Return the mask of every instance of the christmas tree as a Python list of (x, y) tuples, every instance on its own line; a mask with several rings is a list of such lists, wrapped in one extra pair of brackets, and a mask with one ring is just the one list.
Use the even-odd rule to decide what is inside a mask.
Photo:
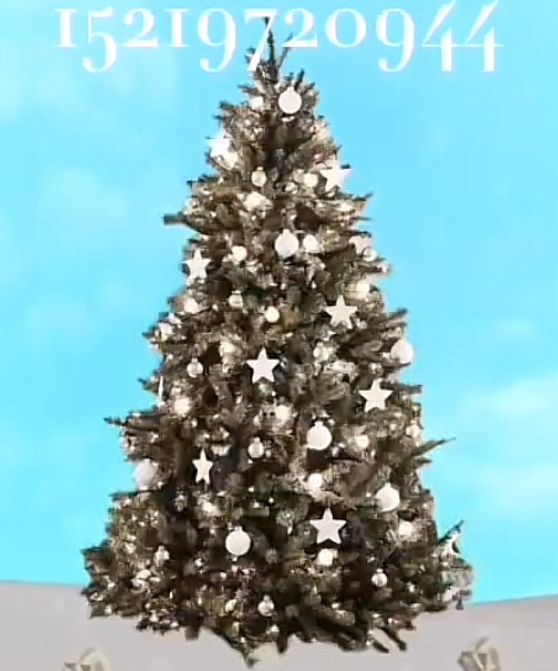
[(370, 196), (353, 197), (342, 190), (351, 169), (339, 161), (340, 151), (318, 111), (318, 93), (302, 74), (282, 75), (285, 53), (277, 54), (271, 37), (268, 55), (258, 66), (241, 105), (220, 104), (221, 135), (211, 140), (207, 160), (213, 171), (191, 184), (191, 199), (182, 212), (164, 219), (170, 224), (183, 224), (197, 233), (184, 248), (184, 286), (169, 299), (169, 308), (146, 335), (162, 358), (153, 376), (142, 384), (157, 400), (149, 410), (106, 420), (120, 429), (128, 459), (136, 465), (137, 491), (114, 495), (105, 542), (84, 552), (91, 583), (84, 591), (95, 617), (113, 614), (136, 618), (138, 628), (162, 632), (181, 630), (194, 639), (204, 627), (222, 637), (251, 664), (258, 646), (272, 642), (284, 653), (293, 635), (304, 641), (329, 641), (346, 650), (406, 648), (400, 632), (412, 629), (418, 613), (441, 610), (468, 595), (471, 571), (457, 548), (459, 526), (440, 539), (434, 519), (433, 498), (418, 476), (431, 450), (444, 442), (424, 440), (418, 387), (398, 380), (414, 356), (406, 336), (406, 311), (388, 312), (378, 283), (390, 270), (362, 226)]

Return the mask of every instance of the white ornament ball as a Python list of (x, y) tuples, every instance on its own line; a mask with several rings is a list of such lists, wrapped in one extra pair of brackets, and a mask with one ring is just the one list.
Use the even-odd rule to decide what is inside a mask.
[(393, 357), (397, 359), (400, 363), (404, 364), (408, 364), (412, 362), (414, 358), (414, 351), (413, 346), (409, 342), (404, 339), (400, 339), (392, 347), (390, 352)]
[(302, 244), (304, 249), (307, 253), (314, 254), (320, 252), (320, 245), (318, 240), (315, 236), (311, 234), (307, 234), (304, 238)]
[(226, 548), (229, 553), (235, 556), (243, 556), (250, 550), (251, 544), (250, 536), (241, 528), (237, 528), (227, 535), (225, 543)]
[(291, 86), (281, 93), (278, 100), (278, 105), (283, 113), (290, 115), (296, 114), (302, 107), (302, 98), (298, 92)]
[(156, 464), (149, 459), (145, 459), (137, 465), (134, 472), (134, 476), (138, 489), (143, 490), (149, 489), (153, 484), (157, 476), (158, 469)]
[(303, 179), (303, 184), (309, 188), (314, 188), (318, 185), (319, 181), (319, 178), (317, 174), (313, 173), (306, 173)]
[(154, 555), (154, 561), (155, 565), (159, 567), (163, 565), (167, 561), (169, 560), (170, 556), (169, 552), (165, 547), (160, 545)]
[(246, 260), (248, 253), (246, 247), (239, 245), (234, 245), (231, 250), (232, 257), (235, 262), (240, 263)]
[(380, 569), (372, 576), (372, 582), (375, 586), (380, 588), (385, 587), (388, 583), (388, 579), (386, 574)]
[(364, 449), (370, 446), (370, 441), (369, 437), (365, 434), (360, 434), (362, 435), (358, 435), (355, 439), (355, 443), (358, 448)]
[(288, 258), (296, 254), (299, 249), (299, 244), (298, 239), (290, 230), (285, 230), (276, 238), (274, 246), (277, 253), (281, 258)]
[(291, 410), (289, 406), (283, 404), (277, 405), (274, 409), (274, 413), (275, 417), (279, 422), (284, 423), (288, 422), (291, 417)]
[(413, 536), (414, 532), (414, 526), (412, 522), (405, 520), (401, 520), (399, 523), (397, 533), (398, 537), (402, 540), (408, 540)]
[(400, 496), (398, 490), (388, 483), (381, 488), (376, 494), (375, 498), (378, 506), (382, 512), (390, 512), (398, 508), (400, 501)]
[(419, 425), (414, 422), (408, 426), (405, 432), (408, 436), (412, 438), (416, 442), (422, 441), (422, 431)]
[(193, 359), (188, 365), (186, 369), (188, 375), (192, 378), (198, 377), (203, 374), (203, 366), (198, 359)]
[(249, 103), (251, 108), (254, 110), (261, 110), (264, 106), (264, 98), (261, 96), (255, 96), (251, 98)]
[(324, 548), (318, 552), (316, 559), (316, 563), (321, 566), (326, 567), (330, 567), (336, 559), (337, 553), (334, 549)]
[(319, 493), (323, 485), (323, 478), (322, 473), (316, 472), (309, 475), (306, 482), (308, 489), (311, 493)]
[(275, 609), (274, 603), (271, 598), (267, 595), (265, 595), (262, 600), (257, 607), (258, 611), (262, 616), (266, 617), (270, 617), (273, 613)]
[(251, 180), (253, 185), (259, 188), (263, 187), (267, 182), (267, 176), (263, 168), (259, 167), (253, 172), (251, 176)]
[(183, 300), (182, 305), (183, 311), (190, 314), (197, 314), (199, 311), (199, 306), (196, 300), (191, 297), (187, 297)]
[(261, 194), (257, 192), (253, 192), (244, 198), (244, 206), (250, 211), (262, 210), (266, 208), (271, 203), (266, 197)]
[(263, 443), (259, 438), (255, 438), (250, 444), (248, 448), (248, 452), (249, 456), (253, 459), (258, 459), (262, 457), (265, 453), (265, 449)]
[(317, 421), (307, 434), (307, 444), (308, 448), (318, 451), (322, 451), (328, 448), (332, 442), (332, 435), (328, 427), (323, 424), (323, 422)]
[(179, 397), (174, 400), (172, 404), (172, 409), (174, 413), (180, 416), (185, 416), (191, 411), (192, 407), (192, 400), (188, 397)]
[(229, 305), (233, 308), (239, 309), (243, 307), (244, 305), (243, 297), (239, 291), (234, 291), (230, 296), (228, 300)]
[(324, 343), (318, 343), (314, 349), (313, 354), (317, 362), (321, 363), (325, 363), (330, 359), (334, 352), (334, 348)]
[(264, 316), (265, 320), (269, 323), (277, 323), (280, 318), (280, 313), (278, 309), (273, 306), (271, 306), (266, 309)]

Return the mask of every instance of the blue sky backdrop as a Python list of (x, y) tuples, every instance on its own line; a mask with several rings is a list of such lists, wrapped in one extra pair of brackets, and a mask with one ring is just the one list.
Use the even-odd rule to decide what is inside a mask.
[[(385, 283), (389, 307), (410, 309), (409, 333), (419, 355), (406, 377), (422, 385), (427, 437), (456, 437), (456, 441), (438, 451), (424, 478), (436, 494), (439, 524), (443, 529), (463, 517), (467, 520), (464, 548), (478, 572), (476, 601), (558, 593), (558, 443), (557, 439), (558, 381), (558, 189), (558, 95), (556, 84), (558, 6), (554, 0), (538, 0), (536, 7), (517, 0), (503, 0), (489, 23), (503, 45), (496, 74), (483, 74), (480, 49), (458, 49), (454, 73), (441, 73), (439, 50), (418, 48), (408, 69), (396, 75), (379, 71), (378, 57), (397, 58), (375, 38), (375, 16), (394, 5), (406, 9), (416, 21), (418, 40), (425, 35), (443, 1), (351, 2), (370, 21), (367, 41), (355, 50), (333, 48), (323, 37), (324, 20), (338, 4), (309, 0), (305, 7), (316, 14), (322, 45), (290, 56), (292, 69), (304, 66), (321, 91), (321, 108), (354, 171), (349, 190), (377, 194), (370, 212), (379, 251), (394, 264), (394, 276)], [(186, 230), (164, 228), (161, 215), (179, 209), (187, 196), (186, 182), (204, 171), (205, 139), (218, 131), (213, 116), (221, 99), (239, 101), (238, 85), (248, 80), (242, 55), (262, 29), (242, 25), (243, 2), (223, 2), (239, 23), (239, 46), (232, 64), (222, 73), (206, 74), (198, 62), (213, 52), (196, 37), (194, 23), (187, 28), (188, 49), (128, 51), (107, 74), (85, 73), (81, 58), (101, 54), (85, 45), (86, 11), (106, 7), (76, 0), (75, 50), (57, 50), (57, 18), (52, 1), (3, 0), (0, 33), (0, 374), (0, 579), (82, 584), (85, 579), (80, 548), (102, 540), (110, 492), (131, 487), (131, 468), (124, 462), (117, 431), (103, 424), (103, 417), (148, 407), (151, 401), (136, 380), (151, 373), (157, 362), (142, 336), (183, 280), (178, 268)], [(451, 21), (456, 39), (463, 42), (481, 9), (482, 0), (461, 1)], [(135, 5), (114, 1), (117, 18), (105, 28), (124, 39), (123, 13)], [(144, 0), (158, 17), (157, 30), (164, 34), (164, 3)], [(193, 19), (210, 6), (193, 0), (187, 6)], [(273, 5), (283, 13), (294, 5), (276, 0)]]

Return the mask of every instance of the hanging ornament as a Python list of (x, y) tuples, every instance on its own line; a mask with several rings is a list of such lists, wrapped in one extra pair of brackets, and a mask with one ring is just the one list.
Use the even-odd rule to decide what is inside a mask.
[(412, 522), (405, 520), (400, 520), (397, 531), (397, 535), (400, 540), (407, 540), (411, 539), (414, 534), (414, 526)]
[(231, 250), (231, 255), (233, 259), (237, 263), (241, 263), (246, 260), (248, 253), (246, 247), (239, 245), (234, 245)]
[(282, 92), (278, 99), (278, 104), (282, 112), (288, 115), (296, 114), (302, 107), (302, 98), (292, 85)]
[(182, 308), (185, 313), (193, 314), (197, 314), (200, 308), (197, 302), (191, 297), (186, 297), (182, 303)]
[(310, 523), (318, 532), (316, 542), (318, 544), (330, 540), (338, 544), (342, 543), (338, 532), (346, 525), (346, 520), (338, 520), (334, 519), (331, 509), (329, 508), (324, 511), (322, 518), (318, 520), (311, 520)]
[(193, 358), (186, 368), (187, 374), (192, 378), (200, 377), (203, 373), (203, 366), (197, 358)]
[(288, 258), (296, 254), (299, 249), (299, 245), (298, 238), (289, 230), (286, 229), (276, 238), (274, 246), (277, 253), (281, 258)]
[(327, 426), (325, 426), (322, 421), (317, 421), (308, 432), (306, 437), (307, 443), (307, 448), (318, 451), (322, 451), (326, 449), (331, 445), (333, 438), (331, 433)]
[(320, 171), (320, 173), (326, 180), (325, 190), (328, 192), (335, 188), (342, 188), (346, 180), (353, 171), (349, 168), (342, 167), (338, 160), (336, 159), (331, 162), (329, 167)]
[(271, 201), (261, 194), (254, 191), (247, 195), (239, 194), (240, 199), (247, 210), (252, 212), (260, 210), (264, 210), (271, 205)]
[(279, 360), (268, 358), (265, 348), (262, 348), (257, 359), (248, 360), (247, 363), (253, 370), (252, 382), (256, 382), (261, 379), (266, 379), (272, 382), (274, 381), (273, 373), (273, 369), (279, 364)]
[(207, 276), (206, 268), (210, 261), (209, 259), (204, 259), (202, 255), (200, 250), (196, 250), (192, 258), (186, 261), (190, 272), (189, 275), (189, 280), (201, 279), (205, 279)]
[(271, 598), (266, 594), (257, 606), (258, 611), (262, 616), (267, 617), (271, 617), (275, 609), (275, 606)]
[(265, 452), (264, 446), (262, 442), (259, 438), (253, 439), (248, 448), (248, 452), (249, 456), (253, 459), (258, 459), (264, 456)]
[(373, 575), (371, 580), (374, 585), (379, 588), (385, 587), (388, 583), (388, 577), (382, 569), (378, 569)]
[(310, 254), (316, 254), (320, 252), (320, 245), (318, 240), (315, 236), (311, 234), (307, 234), (303, 239), (302, 244), (304, 251)]
[(316, 562), (319, 566), (328, 567), (332, 566), (337, 556), (337, 552), (335, 549), (327, 548), (322, 548), (318, 553), (316, 558)]
[(228, 300), (228, 304), (233, 308), (237, 309), (241, 309), (244, 305), (243, 297), (240, 291), (233, 291)]
[(291, 409), (288, 405), (281, 404), (274, 407), (274, 415), (277, 421), (283, 424), (288, 422), (291, 418), (292, 414)]
[(319, 182), (319, 178), (317, 174), (313, 173), (306, 173), (303, 178), (303, 183), (306, 187), (311, 188), (311, 189), (316, 187), (317, 186)]
[(373, 409), (385, 409), (386, 405), (385, 401), (393, 392), (390, 390), (382, 389), (380, 385), (382, 381), (378, 380), (374, 380), (369, 390), (362, 390), (358, 393), (366, 400), (365, 413)]
[(249, 103), (250, 106), (252, 110), (258, 111), (262, 110), (265, 102), (263, 97), (261, 96), (254, 96), (250, 98)]
[(197, 470), (195, 482), (203, 481), (210, 485), (210, 478), (209, 474), (213, 466), (213, 462), (209, 461), (206, 456), (205, 451), (202, 449), (200, 453), (200, 457), (192, 462)]
[(314, 472), (308, 476), (306, 481), (306, 485), (310, 493), (315, 495), (320, 493), (322, 489), (323, 483), (323, 478), (322, 474), (318, 472)]
[(357, 308), (353, 306), (347, 306), (343, 296), (339, 296), (335, 305), (326, 307), (325, 310), (330, 316), (332, 320), (332, 326), (336, 326), (339, 324), (344, 324), (350, 328), (352, 325), (351, 318), (357, 310)]
[(331, 345), (327, 345), (321, 342), (316, 345), (313, 351), (313, 355), (317, 363), (324, 363), (328, 361), (332, 356), (335, 350)]
[(238, 159), (238, 154), (232, 149), (232, 140), (222, 131), (218, 136), (209, 140), (211, 158), (221, 160), (229, 168), (233, 168)]
[(363, 449), (364, 449), (368, 448), (370, 444), (370, 440), (367, 434), (362, 434), (355, 437), (355, 444), (358, 448)]
[(393, 345), (391, 349), (390, 354), (402, 364), (409, 364), (413, 361), (414, 355), (414, 350), (412, 344), (406, 340), (402, 338)]
[(348, 286), (348, 290), (349, 294), (352, 299), (360, 301), (366, 299), (370, 292), (370, 283), (365, 279), (361, 279), (353, 283)]
[(405, 432), (415, 443), (420, 444), (422, 441), (422, 430), (420, 426), (416, 422), (413, 422), (406, 428)]
[(149, 489), (154, 483), (158, 473), (157, 465), (149, 459), (145, 459), (136, 466), (134, 473), (134, 477), (138, 489), (143, 490)]
[(182, 396), (175, 399), (172, 404), (172, 409), (175, 414), (180, 416), (184, 416), (188, 415), (192, 408), (192, 400), (188, 397)]
[(278, 309), (273, 306), (271, 306), (266, 309), (264, 316), (265, 320), (269, 323), (277, 323), (280, 318), (280, 313)]
[(394, 488), (391, 484), (387, 483), (376, 493), (375, 498), (377, 505), (382, 512), (390, 512), (398, 508), (400, 504), (400, 495), (397, 489)]
[(225, 546), (228, 552), (236, 557), (243, 556), (250, 550), (251, 544), (251, 538), (240, 526), (227, 535), (225, 542)]
[(170, 556), (168, 550), (162, 545), (160, 545), (154, 555), (154, 563), (157, 567), (161, 567), (169, 560)]
[(166, 322), (162, 322), (159, 326), (159, 330), (161, 342), (166, 340), (173, 335), (174, 331), (173, 327), (170, 323)]
[(267, 175), (262, 167), (258, 167), (251, 175), (251, 181), (253, 185), (259, 188), (263, 187), (267, 182)]
[(360, 255), (366, 251), (371, 249), (371, 240), (369, 237), (362, 235), (358, 235), (351, 237), (350, 242), (354, 245), (356, 252)]

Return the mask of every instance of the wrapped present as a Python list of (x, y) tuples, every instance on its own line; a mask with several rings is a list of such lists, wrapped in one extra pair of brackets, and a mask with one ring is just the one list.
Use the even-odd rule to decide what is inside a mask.
[(488, 639), (485, 638), (478, 641), (472, 650), (464, 651), (458, 659), (459, 664), (464, 671), (502, 671), (498, 653), (494, 647), (488, 643)]

